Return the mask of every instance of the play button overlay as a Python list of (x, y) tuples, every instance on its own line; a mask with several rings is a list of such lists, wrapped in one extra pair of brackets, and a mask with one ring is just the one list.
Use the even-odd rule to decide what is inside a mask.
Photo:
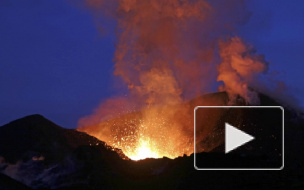
[(198, 170), (280, 170), (284, 168), (284, 109), (280, 106), (199, 106), (194, 109), (194, 168)]
[(227, 123), (225, 123), (225, 153), (229, 153), (231, 151), (248, 142), (253, 140), (254, 138), (254, 137), (234, 127)]

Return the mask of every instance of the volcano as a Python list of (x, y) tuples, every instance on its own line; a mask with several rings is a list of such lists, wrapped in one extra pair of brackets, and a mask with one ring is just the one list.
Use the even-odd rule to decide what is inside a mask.
[[(238, 188), (255, 189), (259, 188), (276, 189), (303, 189), (304, 185), (304, 155), (303, 151), (304, 123), (303, 114), (285, 106), (285, 168), (280, 171), (196, 171), (193, 166), (193, 147), (189, 147), (189, 155), (182, 155), (171, 158), (166, 157), (158, 158), (148, 158), (135, 161), (129, 159), (123, 151), (108, 144), (99, 139), (81, 131), (72, 129), (66, 129), (59, 126), (40, 115), (32, 115), (8, 123), (0, 128), (0, 189), (123, 189), (191, 189), (204, 188), (211, 189)], [(203, 148), (197, 155), (208, 163), (222, 155), (217, 154), (223, 147), (223, 142), (219, 138), (222, 133), (215, 122), (227, 117), (227, 113), (219, 113), (215, 120), (211, 120), (207, 123), (202, 121), (201, 127), (203, 134), (197, 143)], [(230, 101), (225, 92), (204, 95), (191, 101), (186, 105), (190, 105), (190, 110), (199, 105), (227, 105)], [(127, 125), (142, 113), (139, 111), (110, 120), (106, 123), (116, 123), (122, 119), (131, 131), (136, 125)], [(278, 102), (267, 96), (259, 94), (261, 105), (280, 105)], [(244, 118), (238, 122), (249, 122), (255, 118), (239, 113), (233, 113), (235, 119)], [(265, 159), (262, 155), (248, 154), (249, 159), (253, 164), (261, 159)], [(242, 161), (243, 155), (235, 154), (225, 158), (235, 162)], [(240, 98), (234, 103), (238, 105), (244, 105), (245, 101)], [(118, 130), (125, 129), (125, 126), (118, 126)], [(272, 131), (271, 127), (262, 129)], [(252, 130), (260, 131), (260, 127)], [(99, 130), (98, 126), (103, 126), (99, 125), (94, 129)], [(267, 158), (271, 164), (271, 158)]]

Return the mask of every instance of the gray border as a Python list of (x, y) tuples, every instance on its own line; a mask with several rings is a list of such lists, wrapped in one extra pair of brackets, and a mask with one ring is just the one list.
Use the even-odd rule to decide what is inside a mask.
[[(282, 170), (284, 167), (284, 108), (281, 106), (196, 106), (194, 109), (194, 168), (197, 170)], [(278, 168), (198, 168), (196, 165), (196, 152), (195, 154), (196, 146), (196, 110), (200, 108), (276, 108), (281, 109), (282, 113), (282, 166)]]

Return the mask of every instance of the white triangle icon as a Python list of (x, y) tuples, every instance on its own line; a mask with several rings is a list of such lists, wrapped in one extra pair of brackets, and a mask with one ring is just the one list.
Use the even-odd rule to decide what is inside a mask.
[(248, 142), (253, 140), (254, 138), (254, 137), (238, 129), (227, 123), (225, 123), (225, 153), (228, 153), (233, 150), (242, 145), (243, 145)]

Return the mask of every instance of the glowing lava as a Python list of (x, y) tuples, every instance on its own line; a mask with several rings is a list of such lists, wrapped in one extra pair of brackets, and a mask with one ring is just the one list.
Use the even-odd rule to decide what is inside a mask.
[[(193, 126), (189, 117), (190, 116), (184, 113), (189, 111), (185, 106), (179, 106), (171, 107), (167, 106), (165, 107), (155, 107), (137, 112), (133, 112), (129, 114), (122, 115), (122, 116), (99, 123), (96, 125), (80, 128), (78, 130), (83, 131), (107, 143), (108, 145), (121, 150), (123, 153), (122, 157), (126, 156), (132, 160), (139, 160), (147, 158), (161, 158), (166, 157), (172, 159), (185, 154), (190, 155), (193, 151), (193, 128), (188, 128), (185, 126)], [(189, 131), (190, 136), (186, 135), (184, 131)]]
[(133, 152), (127, 152), (125, 153), (130, 159), (135, 160), (139, 160), (147, 158), (159, 158), (163, 157), (158, 153), (158, 151), (154, 149), (150, 142), (150, 140), (146, 140), (140, 139), (136, 148)]

